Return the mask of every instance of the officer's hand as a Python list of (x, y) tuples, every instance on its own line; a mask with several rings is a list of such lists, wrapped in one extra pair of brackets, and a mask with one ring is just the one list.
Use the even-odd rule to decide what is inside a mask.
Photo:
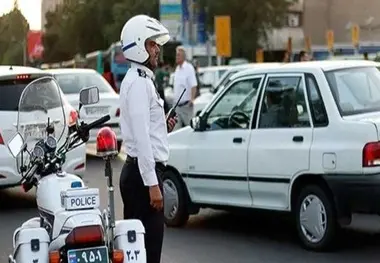
[(159, 211), (163, 209), (163, 199), (161, 191), (158, 185), (153, 186), (149, 187), (150, 201), (150, 203), (153, 207)]
[(167, 124), (169, 134), (174, 128), (177, 122), (177, 116), (174, 117), (169, 119), (168, 118)]

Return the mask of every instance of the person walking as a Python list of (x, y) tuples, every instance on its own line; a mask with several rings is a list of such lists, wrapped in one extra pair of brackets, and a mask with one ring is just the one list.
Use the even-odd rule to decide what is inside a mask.
[(174, 73), (174, 82), (173, 86), (174, 92), (173, 103), (176, 103), (185, 89), (185, 92), (180, 101), (176, 110), (178, 117), (178, 122), (174, 129), (178, 129), (185, 126), (189, 125), (190, 121), (193, 116), (193, 103), (197, 95), (197, 88), (198, 84), (195, 70), (192, 64), (186, 61), (186, 53), (184, 47), (178, 46), (176, 49), (176, 60), (177, 66)]
[(120, 127), (127, 154), (126, 162), (123, 166), (120, 177), (120, 190), (124, 207), (124, 219), (139, 219), (145, 227), (145, 243), (147, 259), (147, 263), (160, 263), (164, 231), (163, 192), (163, 186), (161, 177), (165, 169), (165, 165), (169, 157), (169, 151), (167, 133), (171, 131), (176, 123), (176, 116), (165, 121), (164, 104), (155, 87), (153, 80), (154, 75), (153, 71), (157, 68), (161, 46), (168, 42), (170, 38), (168, 30), (157, 20), (145, 15), (138, 15), (129, 19), (124, 26), (121, 33), (122, 50), (125, 58), (131, 62), (131, 67), (122, 81), (120, 93)]

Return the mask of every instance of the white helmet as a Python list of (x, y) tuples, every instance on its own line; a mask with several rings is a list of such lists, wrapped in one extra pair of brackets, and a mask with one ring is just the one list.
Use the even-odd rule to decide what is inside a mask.
[(144, 63), (149, 59), (149, 55), (145, 47), (145, 42), (147, 39), (151, 39), (159, 45), (163, 45), (168, 42), (170, 38), (168, 29), (163, 26), (159, 21), (154, 18), (144, 15), (137, 15), (128, 20), (125, 24), (121, 32), (121, 41), (123, 53), (125, 58), (130, 61), (138, 63)]

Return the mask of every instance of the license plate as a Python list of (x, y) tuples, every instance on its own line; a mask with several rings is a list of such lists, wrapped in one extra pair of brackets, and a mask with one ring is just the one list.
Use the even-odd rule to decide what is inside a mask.
[(105, 115), (109, 113), (109, 108), (107, 107), (87, 107), (86, 110), (86, 114), (89, 115)]
[(98, 208), (100, 204), (100, 201), (98, 189), (82, 189), (84, 190), (70, 191), (66, 191), (66, 193), (63, 193), (62, 198), (63, 198), (62, 203), (64, 209), (67, 210), (76, 210), (87, 209)]
[(103, 246), (101, 247), (87, 248), (81, 249), (71, 250), (67, 251), (68, 263), (109, 263), (109, 260), (107, 247)]
[(47, 137), (46, 136), (46, 125), (27, 125), (24, 129), (24, 134), (25, 138), (23, 139), (32, 138), (39, 139)]

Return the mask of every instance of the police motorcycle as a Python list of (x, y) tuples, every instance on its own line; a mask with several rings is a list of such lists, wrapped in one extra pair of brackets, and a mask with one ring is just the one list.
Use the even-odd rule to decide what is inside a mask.
[[(17, 124), (17, 132), (8, 143), (8, 149), (15, 159), (21, 178), (21, 184), (26, 192), (36, 186), (36, 198), (39, 216), (28, 220), (15, 230), (13, 237), (13, 253), (9, 257), (9, 263), (109, 263), (125, 263), (129, 262), (146, 263), (146, 258), (144, 240), (144, 229), (140, 220), (120, 220), (115, 222), (113, 212), (113, 199), (109, 202), (108, 207), (103, 213), (99, 210), (99, 189), (87, 187), (82, 179), (75, 175), (67, 173), (61, 169), (66, 157), (66, 153), (88, 141), (90, 130), (106, 122), (111, 118), (107, 115), (90, 123), (76, 122), (71, 128), (66, 125), (66, 112), (70, 106), (65, 102), (57, 82), (51, 77), (42, 77), (30, 83), (21, 94), (19, 102)], [(96, 104), (99, 99), (99, 91), (97, 87), (81, 89), (79, 111), (82, 106)], [(99, 140), (103, 148), (107, 146), (104, 142), (108, 141), (102, 128), (99, 132)], [(100, 149), (106, 162), (106, 167), (110, 155)], [(106, 169), (109, 183), (112, 174)], [(109, 192), (114, 192), (108, 184)]]

